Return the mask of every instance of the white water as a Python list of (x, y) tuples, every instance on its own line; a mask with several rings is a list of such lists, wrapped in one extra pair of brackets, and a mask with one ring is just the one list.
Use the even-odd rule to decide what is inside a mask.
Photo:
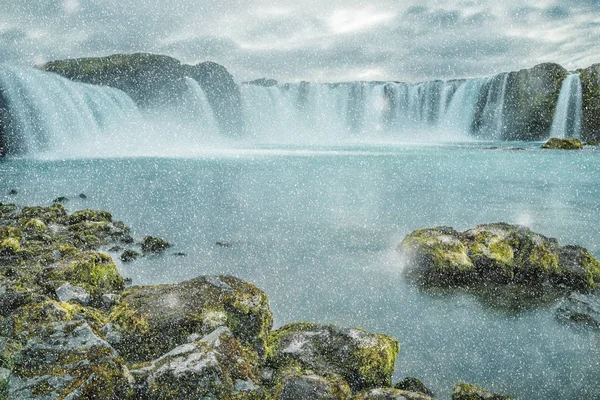
[(91, 143), (105, 132), (121, 129), (123, 123), (141, 120), (141, 116), (134, 102), (122, 92), (112, 88), (72, 82), (55, 74), (47, 73), (28, 68), (18, 68), (7, 66), (0, 66), (0, 86), (4, 100), (7, 104), (10, 114), (9, 128), (3, 133), (5, 142), (14, 153), (42, 153), (48, 150), (60, 149), (82, 141)]
[(582, 111), (582, 88), (579, 74), (570, 74), (563, 82), (561, 88), (553, 120), (550, 137), (567, 138), (580, 138)]
[[(201, 87), (195, 80), (187, 78), (188, 89), (181, 99), (180, 106), (167, 110), (141, 111), (126, 94), (116, 89), (73, 82), (57, 75), (32, 69), (0, 66), (0, 90), (9, 111), (9, 123), (2, 136), (9, 153), (63, 157), (120, 156), (193, 156), (208, 150), (265, 145), (277, 146), (291, 144), (326, 146), (331, 145), (421, 142), (462, 141), (475, 139), (502, 140), (505, 129), (505, 97), (508, 73), (492, 77), (462, 80), (434, 81), (411, 84), (392, 82), (359, 82), (332, 84), (299, 83), (267, 87), (245, 84), (241, 86), (245, 140), (234, 142), (220, 136), (217, 120)], [(558, 103), (551, 135), (565, 137), (579, 137), (581, 113), (581, 87), (578, 75), (572, 74), (564, 81)]]

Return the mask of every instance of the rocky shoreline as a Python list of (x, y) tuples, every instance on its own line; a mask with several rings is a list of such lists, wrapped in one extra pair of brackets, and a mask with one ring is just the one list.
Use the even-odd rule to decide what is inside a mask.
[[(399, 349), (398, 341), (389, 336), (360, 329), (300, 322), (272, 330), (273, 319), (266, 294), (251, 284), (231, 276), (202, 276), (178, 284), (127, 287), (112, 258), (99, 250), (118, 245), (129, 251), (141, 250), (141, 254), (165, 251), (169, 246), (159, 238), (134, 238), (125, 224), (116, 220), (106, 211), (85, 210), (68, 213), (60, 203), (47, 207), (18, 207), (13, 204), (1, 204), (0, 209), (0, 398), (11, 399), (395, 399), (424, 400), (433, 398), (433, 393), (416, 378), (407, 378), (392, 387), (392, 377)], [(472, 385), (458, 384), (453, 389), (452, 399), (508, 399)]]

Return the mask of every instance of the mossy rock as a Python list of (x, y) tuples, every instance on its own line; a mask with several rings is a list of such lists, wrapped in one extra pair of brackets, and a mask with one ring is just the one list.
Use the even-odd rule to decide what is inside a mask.
[(132, 250), (125, 250), (119, 257), (121, 261), (126, 262), (130, 262), (135, 260), (141, 255), (137, 252)]
[(100, 296), (105, 293), (109, 293), (121, 291), (124, 287), (124, 280), (110, 256), (97, 252), (91, 251), (82, 253), (73, 260), (56, 265), (46, 271), (46, 278), (52, 280), (63, 280), (82, 287), (93, 296)]
[(262, 400), (268, 398), (266, 392), (259, 386), (258, 369), (258, 359), (254, 351), (249, 351), (236, 339), (228, 328), (221, 327), (199, 340), (178, 346), (159, 358), (137, 369), (132, 370), (132, 374), (135, 378), (137, 390), (134, 397), (152, 400), (172, 399), (185, 400), (194, 400), (204, 398), (231, 400)]
[(376, 389), (372, 389), (368, 391), (363, 392), (356, 396), (355, 400), (433, 400), (433, 398), (422, 393), (405, 390), (394, 388), (378, 388)]
[[(425, 283), (433, 283), (442, 281), (449, 285), (458, 284), (474, 280), (477, 276), (475, 266), (468, 255), (468, 249), (458, 237), (458, 232), (448, 227), (436, 227), (436, 228), (414, 231), (403, 240), (401, 247), (410, 264), (419, 266), (418, 276)], [(414, 272), (410, 268), (409, 273)]]
[(38, 219), (34, 218), (29, 220), (24, 224), (23, 230), (28, 233), (33, 234), (38, 234), (47, 232), (47, 227), (45, 223)]
[(144, 252), (151, 253), (159, 253), (164, 251), (171, 247), (171, 244), (160, 238), (149, 236), (143, 238), (141, 243), (141, 247)]
[(83, 222), (112, 222), (112, 214), (105, 211), (85, 209), (87, 210), (83, 210), (77, 211), (68, 216), (67, 221), (68, 224), (71, 225), (77, 224)]
[(395, 384), (393, 388), (399, 389), (405, 391), (421, 393), (432, 398), (435, 394), (420, 380), (416, 378), (412, 377), (406, 377), (401, 381)]
[(303, 374), (299, 372), (286, 374), (282, 378), (276, 390), (274, 400), (292, 400), (303, 399), (326, 400), (348, 400), (355, 399), (348, 384), (345, 380), (338, 376), (325, 377), (309, 373)]
[(452, 396), (452, 400), (512, 400), (508, 396), (500, 394), (496, 394), (489, 391), (485, 389), (475, 385), (464, 383), (459, 383), (454, 386)]
[(344, 328), (332, 325), (322, 325), (306, 323), (294, 323), (283, 327), (271, 333), (268, 345), (269, 352), (267, 362), (276, 370), (284, 370), (288, 368), (298, 368), (302, 370), (310, 370), (320, 376), (339, 376), (346, 380), (354, 392), (360, 391), (371, 388), (391, 385), (391, 376), (393, 372), (397, 355), (399, 351), (399, 345), (396, 339), (383, 334), (371, 333), (358, 329)]
[(583, 144), (579, 139), (573, 138), (551, 138), (541, 147), (544, 149), (571, 150), (579, 150), (583, 149)]
[(47, 207), (34, 206), (30, 207), (23, 207), (20, 213), (18, 216), (27, 220), (36, 219), (40, 220), (46, 224), (53, 223), (59, 224), (63, 222), (67, 214), (65, 208), (60, 204), (54, 204), (54, 205)]
[(120, 354), (130, 362), (142, 362), (149, 361), (186, 342), (188, 336), (192, 334), (205, 334), (220, 326), (227, 326), (241, 342), (263, 356), (267, 339), (272, 325), (272, 316), (266, 295), (254, 286), (231, 276), (206, 276), (173, 285), (165, 285), (134, 287), (122, 293), (121, 302), (112, 310), (111, 321), (121, 326), (122, 339), (118, 349)]
[(479, 225), (475, 228), (462, 233), (446, 227), (417, 230), (408, 235), (401, 244), (400, 250), (406, 257), (408, 264), (407, 270), (408, 275), (429, 286), (449, 287), (458, 285), (472, 287), (485, 283), (541, 285), (548, 283), (557, 286), (565, 285), (572, 289), (585, 290), (594, 290), (600, 281), (600, 263), (586, 250), (577, 246), (560, 247), (556, 240), (531, 231), (526, 227), (501, 223)]
[(12, 399), (42, 399), (54, 398), (110, 400), (125, 399), (130, 392), (130, 375), (113, 348), (95, 334), (89, 325), (81, 321), (48, 323), (15, 357), (14, 366), (8, 385), (8, 397)]

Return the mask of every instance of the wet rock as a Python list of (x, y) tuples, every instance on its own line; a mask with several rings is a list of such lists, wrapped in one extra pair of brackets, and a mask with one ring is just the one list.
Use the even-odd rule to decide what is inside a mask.
[(158, 253), (162, 252), (171, 247), (171, 244), (160, 238), (149, 236), (143, 238), (141, 243), (141, 247), (144, 252), (154, 253)]
[(429, 396), (419, 392), (415, 392), (393, 388), (377, 388), (359, 394), (356, 398), (358, 400), (433, 400), (433, 398)]
[(81, 304), (85, 306), (91, 302), (91, 296), (82, 287), (74, 286), (69, 283), (65, 283), (56, 290), (56, 296), (60, 302), (76, 302)]
[(11, 189), (8, 193), (10, 195), (17, 195), (18, 193), (19, 192), (15, 189)]
[(135, 260), (141, 255), (137, 252), (132, 250), (125, 250), (120, 256), (120, 260), (124, 262), (130, 262)]
[(412, 377), (406, 377), (401, 381), (394, 385), (394, 388), (406, 391), (413, 392), (421, 393), (432, 398), (434, 394), (423, 382), (416, 378)]
[(557, 241), (534, 232), (523, 226), (496, 223), (481, 225), (462, 233), (447, 227), (439, 227), (414, 231), (402, 241), (401, 250), (408, 260), (407, 273), (425, 284), (445, 287), (459, 285), (470, 286), (485, 282), (501, 284), (524, 283), (530, 285), (548, 284), (582, 290), (593, 290), (600, 281), (600, 263), (586, 249), (576, 246), (568, 246), (560, 247)]
[(110, 252), (119, 252), (124, 250), (123, 247), (119, 246), (120, 245), (116, 245), (111, 247), (107, 250)]
[(79, 321), (50, 323), (17, 354), (8, 385), (8, 398), (13, 399), (54, 399), (58, 398), (79, 399), (125, 399), (130, 388), (131, 378), (126, 367), (121, 363), (116, 352), (108, 343), (97, 336), (87, 323)]
[(187, 254), (182, 252), (176, 252), (172, 254), (173, 256), (178, 257), (183, 257), (187, 256)]
[(541, 147), (544, 149), (548, 149), (571, 150), (579, 150), (583, 149), (583, 144), (579, 139), (571, 138), (551, 138)]
[(111, 213), (105, 211), (85, 209), (87, 210), (83, 210), (77, 211), (68, 216), (67, 221), (68, 225), (73, 225), (78, 224), (82, 222), (112, 222), (112, 217)]
[(599, 142), (595, 140), (589, 140), (584, 143), (584, 146), (588, 146), (595, 147), (599, 145)]
[(93, 296), (100, 296), (103, 294), (122, 290), (124, 286), (124, 281), (111, 257), (102, 253), (92, 251), (79, 254), (74, 260), (57, 263), (46, 269), (44, 273), (47, 280), (60, 280), (69, 282), (82, 287)]
[(366, 389), (391, 385), (391, 378), (399, 348), (398, 341), (386, 335), (366, 332), (359, 329), (352, 329), (329, 325), (322, 325), (306, 323), (295, 323), (283, 327), (273, 332), (269, 339), (269, 347), (268, 362), (277, 370), (284, 370), (290, 368), (298, 368), (302, 370), (309, 370), (321, 376), (328, 376), (337, 375), (346, 380), (355, 393)]
[(108, 309), (115, 305), (120, 301), (121, 297), (121, 295), (109, 293), (111, 294), (106, 294), (102, 295), (101, 300), (102, 306)]
[(454, 385), (452, 396), (452, 400), (511, 400), (509, 396), (493, 393), (480, 387), (470, 384), (462, 383)]
[(87, 195), (83, 194), (85, 193), (81, 193), (77, 196), (81, 199), (87, 199)]
[(294, 400), (303, 399), (326, 400), (349, 400), (353, 398), (350, 388), (346, 382), (339, 377), (324, 377), (312, 374), (304, 375), (296, 373), (297, 374), (290, 374), (282, 378), (275, 397), (276, 400)]
[(64, 196), (61, 196), (53, 200), (53, 203), (65, 203), (69, 202), (69, 198), (68, 198)]
[(217, 241), (215, 244), (220, 247), (229, 248), (232, 246), (230, 243), (221, 241)]
[(266, 397), (258, 382), (257, 374), (258, 370), (256, 354), (244, 348), (227, 327), (221, 327), (197, 341), (179, 346), (152, 362), (146, 367), (131, 371), (136, 380), (136, 395), (149, 400), (169, 399), (192, 400), (203, 398), (209, 399), (262, 399)]
[(257, 86), (268, 87), (277, 86), (278, 82), (278, 81), (274, 79), (264, 78), (261, 78), (246, 82), (243, 83)]
[(138, 287), (133, 287), (122, 294), (121, 301), (113, 310), (110, 318), (111, 322), (119, 324), (122, 330), (123, 340), (117, 350), (125, 359), (135, 362), (144, 362), (149, 361), (186, 342), (191, 333), (206, 334), (219, 326), (227, 326), (244, 345), (250, 347), (260, 355), (264, 355), (266, 342), (272, 325), (272, 316), (266, 295), (254, 286), (231, 276), (203, 276), (179, 284)]
[(594, 297), (585, 295), (578, 293), (574, 293), (560, 303), (555, 312), (556, 317), (560, 322), (578, 327), (581, 327), (600, 331), (600, 301)]

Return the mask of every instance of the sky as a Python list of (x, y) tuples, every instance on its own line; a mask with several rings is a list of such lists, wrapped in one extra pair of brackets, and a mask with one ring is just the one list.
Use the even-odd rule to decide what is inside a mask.
[(238, 81), (267, 77), (289, 82), (310, 81), (386, 80), (413, 81), (483, 76), (530, 67), (542, 62), (556, 62), (568, 69), (576, 69), (600, 62), (600, 0), (537, 0), (451, 1), (378, 0), (368, 1), (346, 0), (167, 0), (0, 0), (0, 62), (31, 65), (55, 59), (137, 52), (150, 52), (170, 55), (188, 64), (209, 60), (225, 65)]

